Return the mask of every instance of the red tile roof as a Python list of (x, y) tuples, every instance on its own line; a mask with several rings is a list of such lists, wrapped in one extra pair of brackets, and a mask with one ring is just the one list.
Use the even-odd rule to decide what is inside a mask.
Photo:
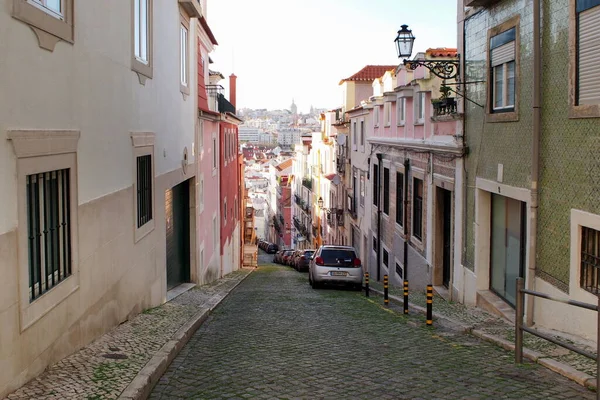
[(292, 166), (293, 162), (293, 159), (291, 158), (283, 162), (276, 166), (276, 168), (278, 171), (282, 171)]
[(431, 57), (457, 57), (457, 49), (455, 48), (430, 48), (426, 50), (426, 55), (430, 56)]
[(346, 81), (371, 81), (384, 75), (386, 71), (395, 70), (397, 66), (395, 65), (367, 65), (362, 69), (358, 72), (348, 78), (342, 79), (340, 82), (340, 84)]

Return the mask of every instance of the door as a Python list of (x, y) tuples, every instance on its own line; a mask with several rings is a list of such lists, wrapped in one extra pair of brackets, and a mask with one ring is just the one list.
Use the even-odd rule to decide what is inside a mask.
[(166, 235), (166, 253), (167, 275), (167, 289), (169, 290), (177, 286), (182, 283), (189, 282), (190, 278), (190, 221), (189, 198), (189, 182), (186, 181), (168, 190), (165, 193)]
[(514, 307), (516, 303), (516, 277), (524, 277), (525, 235), (525, 203), (492, 193), (491, 234), (490, 286), (492, 290)]
[(451, 244), (452, 220), (451, 211), (452, 213), (451, 202), (452, 197), (450, 191), (442, 189), (443, 212), (442, 221), (442, 243), (443, 247), (442, 252), (442, 277), (443, 285), (448, 289), (450, 281), (451, 259)]

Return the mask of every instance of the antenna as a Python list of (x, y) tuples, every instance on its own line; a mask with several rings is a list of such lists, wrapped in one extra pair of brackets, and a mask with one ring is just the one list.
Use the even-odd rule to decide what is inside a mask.
[(234, 55), (235, 49), (234, 51), (234, 46), (232, 46), (232, 69), (231, 73), (234, 73), (235, 69), (235, 59)]

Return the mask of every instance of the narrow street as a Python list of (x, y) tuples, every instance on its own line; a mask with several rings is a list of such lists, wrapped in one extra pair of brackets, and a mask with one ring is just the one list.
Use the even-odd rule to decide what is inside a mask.
[(288, 398), (407, 399), (591, 399), (595, 397), (592, 392), (538, 365), (514, 366), (512, 354), (475, 338), (439, 327), (427, 330), (416, 316), (405, 317), (384, 309), (378, 297), (365, 298), (363, 294), (351, 291), (326, 289), (312, 290), (307, 282), (307, 276), (288, 267), (268, 265), (273, 257), (261, 252), (258, 269), (230, 294), (201, 327), (165, 373), (151, 395), (151, 399), (195, 398), (199, 399)]

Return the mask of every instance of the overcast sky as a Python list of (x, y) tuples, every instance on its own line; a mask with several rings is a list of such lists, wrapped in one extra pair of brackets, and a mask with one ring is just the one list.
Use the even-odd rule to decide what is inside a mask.
[(337, 83), (342, 79), (352, 75), (367, 64), (396, 65), (398, 61), (393, 41), (401, 24), (408, 24), (416, 38), (413, 55), (432, 47), (457, 47), (456, 1), (451, 0), (238, 0), (208, 0), (207, 20), (219, 44), (211, 56), (214, 62), (209, 68), (222, 72), (227, 79), (221, 83), (228, 91), (228, 77), (233, 71), (238, 77), (237, 92), (237, 107), (277, 109), (289, 109), (293, 97), (301, 112), (308, 112), (310, 106), (330, 109), (342, 105)]

